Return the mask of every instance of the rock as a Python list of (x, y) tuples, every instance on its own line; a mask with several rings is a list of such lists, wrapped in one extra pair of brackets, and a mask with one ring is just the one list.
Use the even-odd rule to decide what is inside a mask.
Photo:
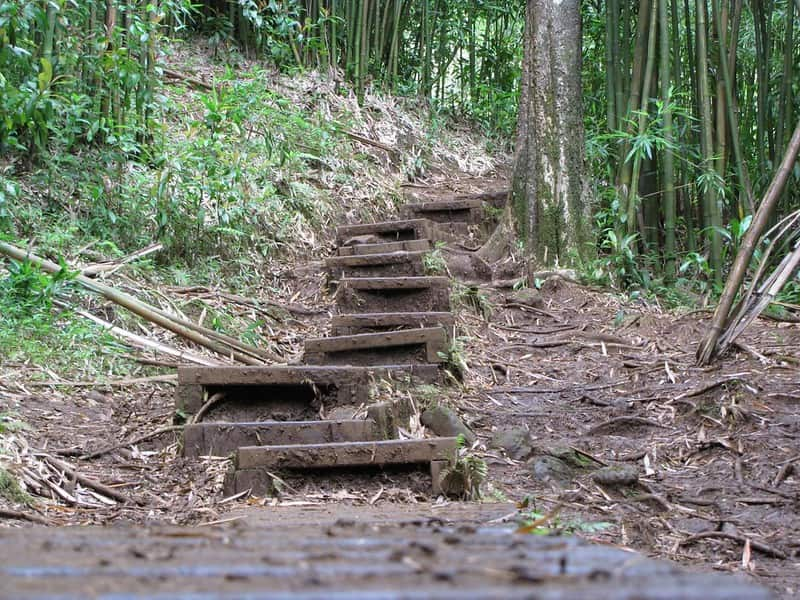
[(476, 436), (450, 408), (440, 405), (436, 405), (424, 411), (420, 418), (421, 423), (432, 430), (436, 435), (444, 437), (452, 437), (460, 434), (464, 436), (466, 442), (469, 446), (476, 440)]
[(540, 292), (533, 288), (522, 288), (512, 293), (509, 299), (513, 303), (529, 306), (536, 308), (541, 308), (543, 305), (543, 301)]
[(534, 450), (529, 430), (521, 427), (498, 430), (493, 436), (491, 442), (492, 447), (503, 449), (510, 458), (517, 460), (524, 460), (531, 456)]
[(473, 253), (458, 253), (451, 251), (445, 251), (445, 258), (450, 275), (456, 279), (469, 280), (473, 281), (478, 280), (486, 281), (492, 279), (492, 271), (490, 266), (478, 256)]
[(635, 485), (638, 481), (639, 477), (638, 470), (635, 466), (627, 465), (610, 465), (597, 470), (592, 475), (592, 479), (597, 483), (609, 487), (622, 487)]
[(565, 462), (552, 456), (546, 455), (537, 457), (533, 462), (532, 469), (534, 478), (540, 481), (554, 483), (562, 486), (566, 486), (572, 481), (573, 475), (573, 469)]
[(569, 447), (562, 447), (558, 446), (548, 450), (548, 454), (563, 461), (573, 468), (583, 469), (595, 466), (599, 466), (600, 465), (590, 458), (577, 452), (573, 449)]

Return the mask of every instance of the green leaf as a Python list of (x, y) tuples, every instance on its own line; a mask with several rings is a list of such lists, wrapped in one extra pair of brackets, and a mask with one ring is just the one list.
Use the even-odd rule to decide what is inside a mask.
[(42, 69), (37, 76), (39, 92), (42, 93), (47, 89), (52, 80), (53, 71), (52, 64), (49, 60), (45, 58), (40, 59)]

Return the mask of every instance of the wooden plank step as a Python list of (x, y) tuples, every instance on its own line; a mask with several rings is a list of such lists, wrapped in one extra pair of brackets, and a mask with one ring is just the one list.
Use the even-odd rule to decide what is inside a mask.
[(364, 276), (368, 277), (381, 276), (421, 276), (425, 274), (423, 262), (424, 251), (400, 251), (389, 253), (329, 257), (325, 261), (326, 267), (333, 277), (353, 277)]
[(427, 219), (409, 219), (372, 223), (341, 226), (336, 228), (337, 245), (347, 245), (348, 240), (364, 236), (372, 236), (387, 241), (399, 241), (427, 239), (432, 240), (437, 239), (435, 235), (436, 231), (433, 222)]
[(337, 250), (338, 256), (347, 256), (373, 254), (382, 254), (403, 251), (413, 252), (418, 251), (426, 252), (431, 250), (432, 246), (431, 241), (427, 239), (419, 239), (394, 242), (374, 243), (361, 243), (339, 247)]
[(353, 441), (370, 441), (382, 439), (374, 420), (338, 420), (238, 423), (204, 422), (185, 426), (183, 448), (184, 456), (190, 458), (205, 456), (229, 456), (242, 446), (339, 443)]
[(339, 313), (437, 312), (450, 312), (450, 280), (445, 277), (402, 277), (382, 278), (378, 277), (364, 278), (342, 278), (337, 289), (336, 302)]
[[(383, 379), (412, 384), (438, 382), (442, 376), (437, 364), (425, 364), (387, 363), (382, 365), (365, 367), (341, 366), (314, 366), (308, 365), (261, 367), (257, 366), (197, 367), (179, 367), (175, 399), (175, 409), (186, 415), (195, 414), (209, 397), (218, 392), (226, 393), (225, 404), (238, 404), (244, 417), (234, 419), (244, 421), (265, 420), (264, 411), (281, 410), (287, 418), (293, 413), (305, 418), (303, 412), (319, 403), (326, 406), (357, 405), (368, 402), (369, 388), (372, 381)], [(214, 420), (215, 416), (212, 412), (206, 420)]]
[(445, 200), (438, 200), (415, 202), (408, 203), (402, 206), (415, 212), (423, 212), (457, 211), (481, 209), (483, 204), (480, 199), (465, 197), (455, 197)]
[(408, 218), (425, 218), (438, 223), (458, 223), (477, 224), (481, 222), (484, 214), (482, 201), (475, 199), (450, 199), (445, 200), (410, 203), (402, 206), (402, 214)]
[(353, 365), (376, 364), (402, 359), (406, 362), (420, 362), (432, 364), (443, 362), (438, 353), (446, 351), (447, 337), (445, 329), (441, 327), (431, 327), (388, 332), (368, 333), (306, 340), (304, 360), (311, 364), (348, 364)]
[(331, 321), (331, 327), (332, 335), (349, 335), (374, 331), (383, 331), (393, 329), (402, 329), (439, 326), (448, 328), (454, 326), (454, 315), (449, 312), (401, 312), (397, 313), (365, 313), (334, 315)]
[(414, 189), (405, 189), (403, 194), (409, 203), (433, 202), (442, 201), (479, 201), (499, 209), (504, 207), (510, 193), (510, 189), (504, 188), (503, 189), (491, 190), (474, 193), (454, 193), (445, 195), (435, 196), (434, 199), (429, 195)]
[(235, 464), (237, 469), (269, 468), (280, 469), (315, 469), (337, 467), (375, 466), (427, 463), (436, 460), (454, 460), (457, 447), (457, 437), (440, 438), (395, 440), (296, 445), (264, 446), (240, 447), (236, 453)]
[(435, 276), (420, 276), (416, 277), (385, 277), (363, 278), (344, 278), (339, 284), (362, 290), (376, 291), (413, 290), (435, 288), (440, 288), (449, 289), (450, 282), (447, 277)]
[[(282, 418), (277, 420), (307, 419), (308, 410), (318, 404), (331, 405), (361, 404), (367, 400), (367, 385), (370, 377), (364, 370), (339, 367), (313, 366), (281, 366), (271, 367), (249, 366), (227, 367), (182, 367), (178, 369), (178, 387), (176, 391), (176, 409), (188, 414), (196, 413), (207, 399), (217, 393), (225, 393), (225, 398), (218, 408), (225, 404), (236, 408), (237, 417), (230, 413), (222, 420), (260, 420), (278, 418), (271, 413), (279, 413)], [(209, 415), (210, 420), (219, 419), (218, 415)]]

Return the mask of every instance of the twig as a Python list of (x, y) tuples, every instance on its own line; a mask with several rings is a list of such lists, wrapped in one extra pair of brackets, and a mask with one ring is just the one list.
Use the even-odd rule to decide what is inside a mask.
[(676, 397), (676, 400), (684, 398), (697, 396), (713, 389), (721, 385), (735, 381), (740, 380), (741, 376), (730, 376), (701, 386), (681, 394)]
[(138, 260), (163, 249), (163, 244), (159, 243), (154, 243), (138, 251), (128, 255), (118, 260), (90, 265), (81, 270), (81, 275), (89, 276), (105, 272), (113, 273), (114, 271), (131, 262)]
[(227, 396), (224, 392), (218, 392), (214, 394), (205, 402), (194, 416), (192, 420), (193, 424), (199, 423), (201, 419), (208, 411), (208, 410)]
[(190, 84), (195, 87), (197, 87), (209, 91), (214, 91), (214, 86), (201, 80), (164, 67), (161, 67), (163, 73), (169, 77), (183, 81)]
[(55, 468), (67, 475), (79, 483), (98, 492), (103, 495), (124, 504), (131, 502), (130, 498), (111, 488), (89, 477), (82, 475), (65, 463), (51, 456), (44, 454), (35, 455), (42, 458)]
[(600, 384), (596, 385), (578, 386), (545, 389), (529, 386), (504, 386), (492, 388), (492, 392), (517, 393), (543, 394), (550, 393), (580, 392), (581, 391), (593, 391), (623, 386), (627, 382), (620, 382), (618, 383)]
[(104, 455), (119, 449), (138, 444), (140, 443), (170, 432), (182, 431), (185, 427), (181, 425), (174, 425), (172, 426), (167, 426), (125, 442), (96, 451), (82, 456), (81, 460), (90, 460)]
[(190, 352), (182, 351), (167, 345), (136, 334), (116, 326), (84, 310), (76, 309), (75, 313), (94, 322), (104, 328), (109, 332), (127, 340), (133, 345), (142, 348), (149, 348), (154, 350), (182, 360), (205, 366), (218, 366), (222, 364), (217, 361), (205, 358)]
[(395, 148), (383, 143), (363, 136), (354, 132), (340, 128), (340, 132), (357, 142), (384, 150), (388, 153), (397, 157), (399, 156), (399, 151)]
[(766, 555), (780, 559), (786, 559), (787, 555), (782, 551), (766, 544), (762, 542), (756, 541), (751, 538), (736, 534), (720, 531), (706, 531), (691, 536), (683, 540), (679, 541), (679, 545), (687, 545), (699, 540), (708, 538), (725, 539), (729, 539), (744, 544), (749, 540), (752, 548)]
[(53, 525), (53, 522), (34, 514), (11, 510), (9, 509), (0, 508), (0, 518), (22, 520), (24, 520), (43, 525)]
[(167, 375), (159, 375), (144, 377), (105, 381), (40, 381), (26, 382), (26, 386), (34, 387), (43, 386), (60, 386), (83, 387), (122, 387), (139, 384), (156, 382), (177, 384), (177, 374), (171, 374)]

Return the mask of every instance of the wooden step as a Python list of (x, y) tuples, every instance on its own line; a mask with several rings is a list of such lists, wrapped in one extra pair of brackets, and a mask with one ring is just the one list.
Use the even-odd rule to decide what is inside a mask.
[(454, 315), (449, 312), (401, 312), (397, 313), (365, 313), (334, 315), (331, 321), (331, 334), (337, 336), (371, 332), (436, 326), (448, 328), (454, 326)]
[(408, 363), (424, 363), (433, 364), (443, 362), (439, 354), (446, 351), (447, 337), (445, 329), (441, 327), (431, 327), (388, 332), (368, 333), (306, 340), (304, 358), (308, 364), (372, 365), (400, 361)]
[(415, 252), (419, 251), (423, 252), (430, 251), (432, 247), (431, 241), (427, 239), (419, 239), (417, 240), (412, 240), (393, 242), (358, 244), (344, 246), (340, 246), (337, 250), (338, 256), (347, 256), (373, 254), (383, 254), (401, 251)]
[(441, 491), (441, 481), (442, 471), (455, 460), (457, 449), (457, 438), (395, 440), (305, 445), (259, 446), (238, 448), (234, 468), (225, 475), (224, 493), (229, 496), (245, 492), (259, 496), (270, 495), (275, 492), (273, 472), (280, 469), (295, 470), (378, 467), (382, 468), (403, 465), (428, 465), (432, 479), (432, 493), (437, 496)]
[(368, 402), (370, 382), (382, 379), (391, 379), (399, 382), (418, 383), (439, 381), (440, 375), (437, 365), (387, 363), (376, 367), (314, 366), (305, 365), (265, 367), (250, 366), (210, 367), (179, 367), (178, 372), (178, 384), (175, 395), (176, 412), (186, 415), (195, 414), (209, 398), (220, 392), (225, 393), (225, 400), (219, 403), (218, 409), (209, 412), (204, 420), (240, 421), (315, 419), (320, 406), (359, 405)]
[(236, 454), (235, 465), (237, 469), (246, 469), (262, 467), (280, 469), (315, 469), (337, 467), (352, 467), (357, 466), (426, 463), (432, 460), (454, 460), (457, 447), (457, 437), (441, 438), (371, 441), (318, 444), (267, 446), (252, 446), (239, 448)]
[(454, 193), (432, 197), (424, 192), (411, 188), (404, 189), (403, 195), (408, 203), (442, 202), (447, 201), (477, 201), (495, 208), (500, 209), (505, 208), (510, 191), (508, 188), (502, 189), (492, 190), (475, 193)]
[(349, 240), (366, 236), (373, 236), (378, 239), (389, 242), (426, 239), (431, 240), (437, 240), (435, 225), (429, 219), (411, 219), (351, 225), (337, 227), (337, 245), (349, 245)]
[[(321, 366), (237, 367), (182, 367), (178, 369), (178, 386), (176, 394), (177, 409), (189, 414), (196, 413), (207, 399), (218, 393), (225, 393), (224, 402), (219, 403), (217, 413), (225, 404), (227, 409), (235, 409), (236, 415), (228, 414), (223, 418), (218, 414), (209, 413), (209, 420), (242, 421), (273, 420), (301, 420), (314, 415), (314, 408), (320, 405), (336, 405), (359, 404), (367, 400), (366, 388), (369, 378), (365, 370)], [(275, 417), (272, 413), (279, 413), (281, 418)]]
[(381, 278), (342, 278), (339, 282), (336, 297), (338, 313), (435, 312), (450, 312), (450, 281), (445, 277), (403, 277)]
[(449, 199), (443, 200), (409, 203), (402, 207), (402, 214), (408, 218), (425, 218), (438, 223), (457, 223), (478, 224), (482, 222), (484, 216), (483, 203), (480, 199)]
[(202, 456), (229, 456), (242, 446), (339, 443), (353, 441), (370, 441), (382, 439), (374, 420), (338, 420), (238, 423), (204, 422), (185, 426), (183, 449), (185, 457), (194, 458)]
[(410, 252), (404, 251), (388, 253), (330, 257), (325, 260), (325, 264), (331, 276), (335, 278), (348, 277), (376, 277), (399, 276), (421, 276), (425, 274), (423, 258), (427, 252), (421, 251)]

